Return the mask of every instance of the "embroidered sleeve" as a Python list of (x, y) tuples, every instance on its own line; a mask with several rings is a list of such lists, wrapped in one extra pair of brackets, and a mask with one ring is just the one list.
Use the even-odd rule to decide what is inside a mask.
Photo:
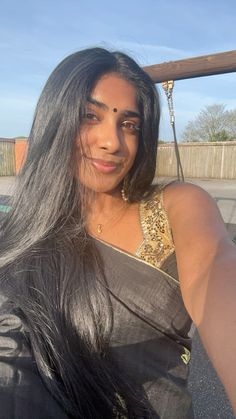
[(158, 190), (152, 198), (146, 201), (142, 201), (140, 205), (140, 217), (144, 238), (136, 253), (137, 256), (155, 267), (160, 268), (169, 255), (173, 253), (175, 249), (167, 215), (163, 205), (163, 192)]

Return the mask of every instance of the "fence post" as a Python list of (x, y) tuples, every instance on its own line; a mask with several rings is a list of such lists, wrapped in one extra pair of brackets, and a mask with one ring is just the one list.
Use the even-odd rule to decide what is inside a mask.
[(18, 173), (24, 161), (24, 158), (26, 154), (27, 148), (27, 140), (25, 139), (17, 139), (16, 137), (15, 142), (15, 170), (16, 174)]

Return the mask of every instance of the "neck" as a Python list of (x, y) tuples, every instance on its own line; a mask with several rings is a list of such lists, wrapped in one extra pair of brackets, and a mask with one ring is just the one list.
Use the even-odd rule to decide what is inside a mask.
[(88, 214), (87, 223), (88, 229), (92, 234), (96, 236), (97, 234), (100, 236), (106, 232), (108, 225), (110, 229), (119, 222), (127, 210), (130, 205), (122, 199), (121, 192), (119, 189), (110, 193), (97, 193), (94, 197), (93, 201), (90, 206)]
[(115, 190), (117, 191), (112, 191), (112, 193), (97, 193), (94, 200), (93, 204), (90, 210), (90, 212), (91, 216), (100, 214), (98, 215), (104, 216), (111, 213), (111, 211), (115, 211), (122, 207), (126, 206), (126, 203), (123, 201), (120, 190)]

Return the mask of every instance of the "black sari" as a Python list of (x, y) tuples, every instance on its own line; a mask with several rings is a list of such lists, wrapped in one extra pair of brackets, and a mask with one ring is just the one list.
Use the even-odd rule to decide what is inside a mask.
[(111, 353), (121, 369), (129, 376), (133, 385), (143, 389), (144, 394), (148, 399), (151, 406), (156, 413), (154, 417), (180, 419), (193, 417), (191, 398), (187, 390), (188, 364), (190, 359), (191, 341), (188, 335), (191, 325), (191, 321), (184, 307), (178, 281), (168, 272), (173, 272), (176, 268), (175, 254), (170, 255), (166, 260), (161, 269), (156, 268), (134, 257), (101, 242), (97, 241), (99, 251), (104, 261), (105, 271), (109, 286), (112, 291), (112, 301), (114, 313), (114, 327), (111, 344)]
[[(143, 395), (150, 407), (150, 417), (166, 419), (188, 419), (193, 418), (191, 399), (187, 389), (188, 365), (191, 347), (191, 341), (188, 335), (191, 325), (191, 321), (184, 307), (178, 280), (175, 256), (167, 221), (159, 196), (150, 201), (142, 208), (141, 217), (145, 240), (136, 258), (98, 240), (94, 240), (101, 256), (111, 296), (114, 314), (114, 324), (110, 347), (110, 355), (138, 393)], [(49, 418), (66, 419), (67, 415), (46, 388), (38, 372), (29, 343), (25, 340), (24, 326), (11, 302), (0, 297), (0, 412), (0, 419), (45, 419)], [(144, 225), (144, 217), (149, 221)], [(159, 260), (154, 267), (154, 260)], [(155, 212), (155, 217), (151, 216)]]

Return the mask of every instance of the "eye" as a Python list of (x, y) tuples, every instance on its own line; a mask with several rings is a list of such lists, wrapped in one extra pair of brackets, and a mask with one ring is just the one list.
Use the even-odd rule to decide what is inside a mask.
[(98, 119), (97, 115), (93, 112), (89, 111), (86, 111), (85, 118), (86, 119), (90, 121), (94, 121), (98, 120)]
[(97, 123), (100, 119), (98, 114), (96, 110), (95, 110), (89, 106), (84, 109), (83, 122), (83, 124), (89, 125), (93, 125)]
[(136, 133), (140, 131), (140, 127), (139, 124), (136, 123), (132, 121), (123, 121), (121, 125), (122, 125), (122, 127), (131, 132)]

